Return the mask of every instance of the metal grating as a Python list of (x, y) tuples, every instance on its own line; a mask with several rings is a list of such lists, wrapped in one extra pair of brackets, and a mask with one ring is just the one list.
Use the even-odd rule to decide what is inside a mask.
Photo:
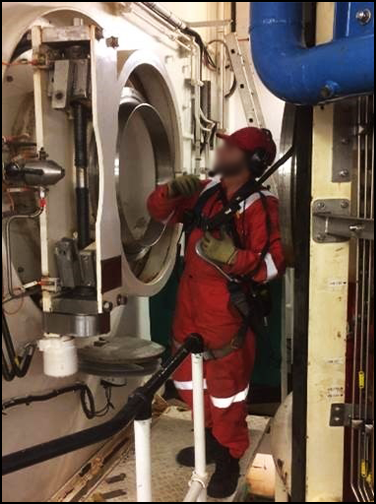
[[(373, 345), (374, 337), (374, 241), (365, 239), (356, 239), (356, 267), (355, 310), (353, 324), (353, 351), (351, 405), (351, 456), (350, 465), (351, 487), (357, 502), (372, 502), (374, 498), (374, 431), (373, 427), (374, 391)], [(374, 97), (367, 96), (358, 98), (357, 109), (357, 142), (356, 207), (354, 211), (356, 217), (374, 219), (374, 127), (373, 123)]]

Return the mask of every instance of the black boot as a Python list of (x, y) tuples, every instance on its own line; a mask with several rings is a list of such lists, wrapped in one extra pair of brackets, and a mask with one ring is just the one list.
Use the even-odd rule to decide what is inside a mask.
[[(214, 462), (217, 449), (219, 444), (216, 440), (212, 434), (211, 429), (205, 429), (206, 445), (206, 462), (209, 464)], [(177, 455), (176, 459), (179, 464), (188, 467), (194, 467), (195, 463), (194, 451), (194, 447), (190, 446), (181, 450)]]
[(216, 459), (216, 469), (212, 476), (208, 485), (207, 492), (210, 497), (219, 499), (231, 496), (236, 490), (240, 473), (239, 460), (231, 456), (228, 448), (220, 445), (215, 455)]

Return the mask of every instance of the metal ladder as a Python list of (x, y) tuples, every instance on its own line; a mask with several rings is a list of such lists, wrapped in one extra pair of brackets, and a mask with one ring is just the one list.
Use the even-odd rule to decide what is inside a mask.
[(248, 125), (254, 125), (260, 128), (265, 128), (265, 122), (257, 92), (255, 80), (255, 74), (252, 62), (250, 56), (249, 43), (249, 39), (239, 39), (235, 31), (225, 35), (225, 40), (229, 50), (229, 54), (233, 71), (238, 84), (238, 88), (245, 115)]

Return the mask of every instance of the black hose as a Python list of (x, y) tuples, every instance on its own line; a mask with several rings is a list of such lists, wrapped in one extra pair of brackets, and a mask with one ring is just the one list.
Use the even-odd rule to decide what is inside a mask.
[(200, 78), (202, 75), (202, 59), (204, 52), (210, 58), (211, 58), (199, 33), (182, 23), (179, 24), (159, 10), (159, 9), (154, 6), (152, 2), (142, 2), (143, 5), (155, 13), (174, 28), (180, 30), (184, 34), (194, 38), (195, 42), (198, 44), (200, 51)]
[(11, 57), (10, 62), (13, 62), (26, 52), (32, 49), (31, 36), (31, 32), (29, 29), (23, 36), (19, 43), (17, 45)]
[(5, 380), (5, 381), (9, 382), (13, 381), (15, 377), (15, 373), (13, 371), (9, 366), (4, 354), (4, 351), (2, 351), (2, 375)]
[(289, 159), (293, 156), (294, 152), (294, 146), (292, 146), (285, 154), (260, 177), (257, 181), (258, 184), (261, 185), (272, 175)]
[(74, 136), (75, 157), (76, 177), (76, 201), (77, 223), (78, 245), (79, 249), (84, 249), (90, 242), (90, 217), (89, 194), (87, 183), (87, 169), (88, 165), (87, 142), (87, 110), (81, 103), (77, 102), (73, 104)]
[(2, 474), (5, 475), (34, 465), (94, 444), (105, 440), (118, 433), (147, 408), (150, 408), (150, 404), (155, 394), (171, 375), (191, 353), (199, 353), (203, 351), (203, 345), (202, 338), (196, 334), (191, 334), (185, 341), (175, 355), (171, 357), (160, 370), (151, 377), (145, 385), (135, 390), (121, 410), (110, 420), (97, 426), (44, 443), (2, 457)]
[(5, 314), (4, 309), (2, 311), (2, 338), (4, 342), (9, 362), (9, 366), (3, 350), (2, 361), (2, 372), (3, 376), (6, 381), (12, 381), (16, 377), (23, 378), (28, 373), (35, 351), (35, 344), (30, 344), (25, 347), (22, 354), (18, 355), (15, 350), (12, 337), (9, 328)]

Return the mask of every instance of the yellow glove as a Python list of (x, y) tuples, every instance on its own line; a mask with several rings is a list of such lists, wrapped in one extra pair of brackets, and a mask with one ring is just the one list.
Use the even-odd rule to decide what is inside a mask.
[(235, 263), (236, 257), (238, 251), (234, 244), (232, 237), (225, 232), (221, 232), (221, 239), (216, 239), (210, 232), (206, 232), (201, 242), (202, 251), (207, 258), (215, 262), (230, 265)]
[(168, 193), (171, 198), (180, 196), (189, 197), (193, 195), (201, 188), (201, 184), (200, 180), (197, 176), (193, 175), (182, 175), (171, 181), (168, 186)]

